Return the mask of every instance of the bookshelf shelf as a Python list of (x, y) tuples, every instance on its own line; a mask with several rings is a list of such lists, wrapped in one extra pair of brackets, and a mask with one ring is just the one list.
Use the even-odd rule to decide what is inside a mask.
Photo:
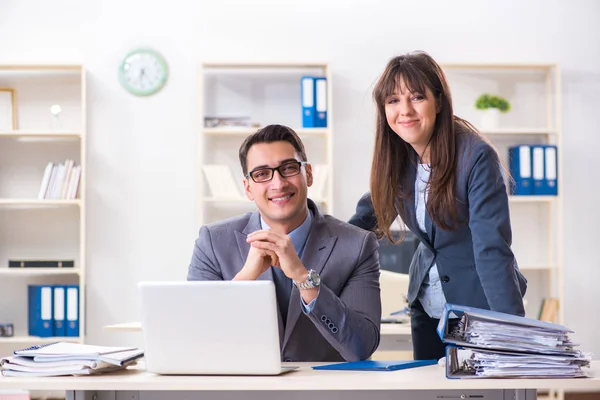
[(81, 275), (81, 268), (16, 268), (0, 267), (0, 275), (3, 276), (45, 276), (52, 275), (50, 276), (61, 275)]
[(551, 202), (556, 201), (558, 196), (544, 196), (540, 195), (540, 196), (536, 195), (526, 196), (518, 195), (520, 196), (509, 196), (509, 201), (513, 203), (538, 203)]
[(553, 129), (541, 128), (500, 128), (498, 129), (490, 129), (482, 130), (481, 133), (487, 136), (509, 136), (513, 135), (517, 136), (538, 135), (543, 135), (541, 136), (549, 135), (553, 135), (557, 134), (557, 130)]
[[(257, 131), (260, 127), (230, 127), (226, 128), (204, 128), (203, 131), (205, 135), (210, 135), (219, 136), (224, 135), (239, 136), (244, 137), (249, 135)], [(328, 129), (318, 128), (299, 128), (293, 130), (301, 136), (325, 136), (329, 133)]]
[(47, 337), (25, 336), (14, 336), (12, 337), (0, 337), (0, 344), (27, 344), (25, 345), (34, 344), (40, 344), (51, 343), (59, 341), (67, 342), (80, 343), (81, 341), (79, 337)]
[(226, 62), (213, 62), (203, 63), (202, 68), (205, 69), (232, 69), (236, 70), (245, 69), (258, 69), (262, 70), (269, 69), (314, 69), (323, 68), (324, 63), (300, 62), (246, 62), (242, 63), (225, 61)]
[(67, 207), (74, 206), (81, 206), (82, 203), (80, 199), (66, 200), (60, 200), (26, 199), (8, 199), (0, 199), (0, 206), (29, 206), (33, 207), (56, 206), (63, 206)]
[(0, 65), (0, 72), (10, 72), (12, 75), (16, 72), (40, 74), (59, 73), (67, 73), (78, 74), (83, 72), (83, 65), (62, 65), (58, 64), (54, 65), (48, 64), (23, 64), (13, 65), (6, 64), (4, 65)]
[(47, 139), (58, 138), (62, 139), (67, 138), (77, 139), (82, 137), (81, 133), (77, 132), (63, 131), (55, 131), (33, 130), (10, 130), (6, 131), (0, 131), (0, 137), (21, 138), (42, 138)]
[(542, 71), (546, 72), (556, 67), (556, 64), (548, 63), (550, 64), (533, 64), (511, 63), (492, 63), (488, 64), (484, 63), (472, 63), (474, 64), (466, 63), (442, 63), (441, 66), (444, 69), (453, 69), (476, 70), (518, 70), (516, 71), (525, 70)]

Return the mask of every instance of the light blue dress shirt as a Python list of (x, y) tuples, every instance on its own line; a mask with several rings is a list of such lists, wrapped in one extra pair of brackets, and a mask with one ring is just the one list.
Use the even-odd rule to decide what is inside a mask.
[[(432, 318), (439, 319), (442, 315), (447, 301), (442, 289), (437, 264), (433, 264), (423, 282), (417, 297), (422, 305), (425, 312)], [(428, 183), (430, 175), (430, 164), (419, 164), (417, 171), (417, 176), (415, 182), (415, 202), (417, 222), (421, 231), (427, 235), (426, 231), (425, 222), (426, 204), (428, 196)]]
[[(299, 258), (301, 258), (312, 226), (313, 218), (312, 212), (309, 210), (307, 216), (302, 224), (288, 234), (291, 239), (297, 254)], [(303, 312), (307, 314), (311, 312), (314, 307), (316, 301), (318, 298), (318, 294), (317, 297), (314, 299), (307, 305), (300, 295)], [(260, 220), (262, 230), (271, 228), (266, 224), (261, 215)], [(290, 290), (291, 292), (293, 283), (290, 281)], [(320, 293), (320, 286), (319, 291)]]

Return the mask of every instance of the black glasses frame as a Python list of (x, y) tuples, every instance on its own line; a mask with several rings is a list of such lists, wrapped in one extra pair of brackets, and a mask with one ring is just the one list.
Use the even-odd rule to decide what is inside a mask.
[[(277, 167), (272, 168), (268, 167), (262, 167), (256, 168), (246, 174), (246, 179), (252, 179), (256, 183), (265, 183), (271, 181), (275, 175), (275, 170), (279, 173), (282, 178), (286, 178), (295, 176), (300, 174), (302, 166), (308, 165), (308, 161), (290, 161), (282, 164)], [(258, 181), (255, 180), (252, 174), (257, 171), (265, 171), (270, 169), (271, 175), (269, 179)], [(284, 175), (280, 169), (280, 168), (291, 165), (289, 164), (297, 164), (299, 168), (297, 173), (292, 174)]]

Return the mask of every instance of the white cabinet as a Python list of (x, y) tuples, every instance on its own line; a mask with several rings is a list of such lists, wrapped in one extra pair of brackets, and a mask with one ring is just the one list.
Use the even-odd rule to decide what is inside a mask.
[[(13, 323), (14, 337), (0, 337), (0, 350), (3, 354), (23, 346), (59, 340), (83, 342), (85, 321), (85, 265), (86, 253), (85, 242), (86, 108), (85, 69), (79, 65), (0, 65), (0, 88), (10, 89), (14, 96), (12, 115), (13, 123), (3, 126), (0, 131), (0, 294), (0, 323)], [(44, 338), (28, 336), (28, 284), (79, 285), (79, 335), (75, 337), (52, 337)], [(80, 173), (71, 196), (66, 190), (54, 196), (40, 196), (43, 175), (49, 162), (62, 163), (72, 159), (72, 167), (80, 166)], [(8, 268), (9, 260), (74, 260), (74, 267), (62, 268)], [(7, 115), (6, 102), (1, 102), (0, 109), (4, 119)], [(61, 183), (64, 187), (68, 180), (66, 171)]]
[[(508, 147), (520, 144), (552, 144), (558, 146), (558, 196), (528, 195), (510, 196), (511, 221), (513, 230), (513, 249), (521, 270), (528, 279), (528, 289), (525, 297), (527, 317), (538, 318), (543, 298), (558, 298), (560, 311), (563, 295), (562, 281), (563, 255), (561, 193), (564, 186), (562, 181), (560, 107), (560, 75), (557, 65), (500, 64), (496, 65), (474, 64), (441, 64), (448, 79), (453, 99), (455, 115), (466, 119), (475, 125), (494, 145), (508, 169)], [(511, 106), (510, 112), (499, 114), (497, 127), (481, 129), (483, 122), (481, 112), (475, 108), (475, 100), (483, 93), (499, 95), (507, 99)], [(562, 311), (558, 312), (555, 322), (562, 322)]]

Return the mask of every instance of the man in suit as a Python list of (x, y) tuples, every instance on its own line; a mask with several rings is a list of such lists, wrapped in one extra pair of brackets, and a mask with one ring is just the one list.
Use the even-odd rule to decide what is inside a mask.
[[(200, 227), (188, 273), (188, 280), (271, 280), (275, 283), (279, 315), (280, 342), (283, 361), (350, 361), (366, 359), (376, 350), (380, 339), (381, 306), (379, 280), (378, 243), (374, 234), (319, 212), (314, 202), (307, 198), (308, 187), (312, 185), (312, 172), (301, 140), (292, 129), (281, 125), (271, 125), (261, 129), (246, 139), (240, 147), (239, 156), (245, 178), (243, 182), (246, 196), (256, 204), (258, 211)], [(239, 335), (243, 338), (243, 326)]]

